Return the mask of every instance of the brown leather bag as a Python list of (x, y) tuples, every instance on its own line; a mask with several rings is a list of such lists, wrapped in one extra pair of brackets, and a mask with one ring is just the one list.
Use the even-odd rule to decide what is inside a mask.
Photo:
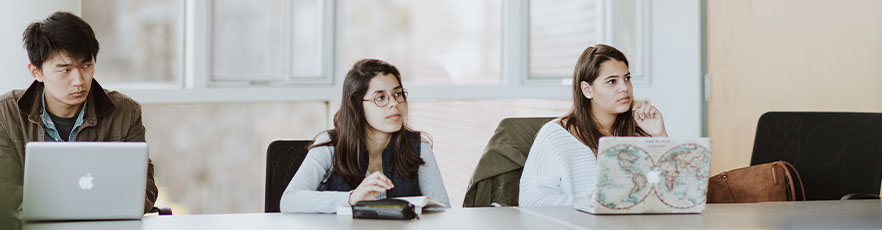
[[(772, 201), (795, 201), (798, 199), (797, 195), (797, 188), (802, 194), (801, 200), (805, 200), (805, 193), (800, 176), (796, 170), (790, 163), (783, 161), (777, 161), (775, 162), (757, 165), (736, 169), (718, 174), (709, 179), (707, 199), (707, 203), (746, 203)], [(795, 174), (796, 181), (792, 180)]]

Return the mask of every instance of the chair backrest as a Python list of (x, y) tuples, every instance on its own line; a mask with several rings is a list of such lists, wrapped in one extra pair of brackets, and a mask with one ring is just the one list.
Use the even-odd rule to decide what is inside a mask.
[(862, 193), (879, 194), (882, 177), (882, 114), (876, 113), (811, 112), (769, 112), (762, 115), (758, 123), (751, 164), (754, 165), (781, 160), (790, 162), (802, 176), (807, 200), (837, 200), (849, 193)]
[(307, 154), (307, 147), (312, 144), (313, 140), (276, 140), (269, 145), (267, 151), (266, 177), (265, 190), (265, 213), (280, 212), (280, 200), (282, 195), (288, 184), (301, 165)]

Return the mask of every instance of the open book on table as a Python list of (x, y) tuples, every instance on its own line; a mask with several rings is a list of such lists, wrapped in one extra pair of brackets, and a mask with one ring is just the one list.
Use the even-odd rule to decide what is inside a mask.
[[(373, 203), (394, 200), (400, 200), (408, 202), (414, 206), (414, 211), (416, 214), (420, 214), (424, 211), (430, 212), (435, 211), (442, 211), (445, 209), (444, 205), (434, 198), (430, 196), (407, 196), (409, 197), (404, 197), (388, 198), (379, 200), (369, 201), (360, 201), (356, 206), (361, 204), (369, 202)], [(337, 215), (352, 215), (352, 211), (351, 207), (339, 206), (341, 207), (337, 207)]]
[(415, 211), (420, 214), (422, 210), (429, 211), (443, 211), (445, 206), (438, 201), (438, 200), (430, 196), (411, 196), (407, 197), (388, 198), (391, 199), (395, 199), (404, 200), (409, 202), (415, 206)]

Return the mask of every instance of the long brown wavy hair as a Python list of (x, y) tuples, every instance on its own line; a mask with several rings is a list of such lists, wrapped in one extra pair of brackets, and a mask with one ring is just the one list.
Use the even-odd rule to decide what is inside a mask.
[[(357, 187), (365, 177), (366, 168), (362, 167), (362, 162), (369, 160), (369, 154), (366, 145), (366, 132), (368, 124), (365, 115), (363, 103), (374, 103), (370, 101), (363, 101), (368, 89), (370, 80), (376, 76), (390, 74), (394, 75), (401, 86), (401, 79), (399, 70), (394, 66), (386, 62), (375, 59), (364, 59), (355, 63), (351, 70), (346, 75), (343, 86), (343, 94), (340, 108), (334, 116), (334, 129), (327, 130), (331, 137), (329, 142), (314, 144), (308, 148), (331, 145), (335, 147), (333, 157), (334, 167), (333, 172), (343, 177), (350, 186)], [(398, 172), (406, 179), (416, 178), (419, 166), (425, 164), (422, 158), (411, 147), (411, 143), (421, 141), (408, 139), (405, 134), (412, 131), (405, 123), (400, 130), (392, 134), (391, 140), (393, 148), (393, 163)]]
[[(628, 67), (628, 62), (624, 54), (615, 48), (607, 45), (600, 44), (584, 49), (576, 64), (573, 77), (573, 107), (561, 120), (566, 120), (565, 129), (574, 133), (576, 137), (589, 147), (590, 146), (596, 157), (599, 139), (603, 136), (600, 125), (592, 112), (590, 99), (588, 99), (583, 95), (581, 87), (581, 82), (586, 82), (592, 85), (599, 74), (602, 63), (611, 60), (623, 61)], [(633, 116), (633, 101), (628, 111), (617, 115), (612, 128), (613, 131), (612, 136), (650, 136), (646, 132), (637, 126)]]

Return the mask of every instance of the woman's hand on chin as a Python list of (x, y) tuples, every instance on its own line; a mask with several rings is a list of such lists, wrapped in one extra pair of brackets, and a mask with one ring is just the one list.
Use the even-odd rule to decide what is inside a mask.
[(641, 103), (636, 105), (632, 110), (634, 114), (633, 115), (638, 127), (639, 127), (653, 137), (666, 137), (668, 136), (665, 129), (663, 117), (661, 112), (655, 107), (647, 103)]

